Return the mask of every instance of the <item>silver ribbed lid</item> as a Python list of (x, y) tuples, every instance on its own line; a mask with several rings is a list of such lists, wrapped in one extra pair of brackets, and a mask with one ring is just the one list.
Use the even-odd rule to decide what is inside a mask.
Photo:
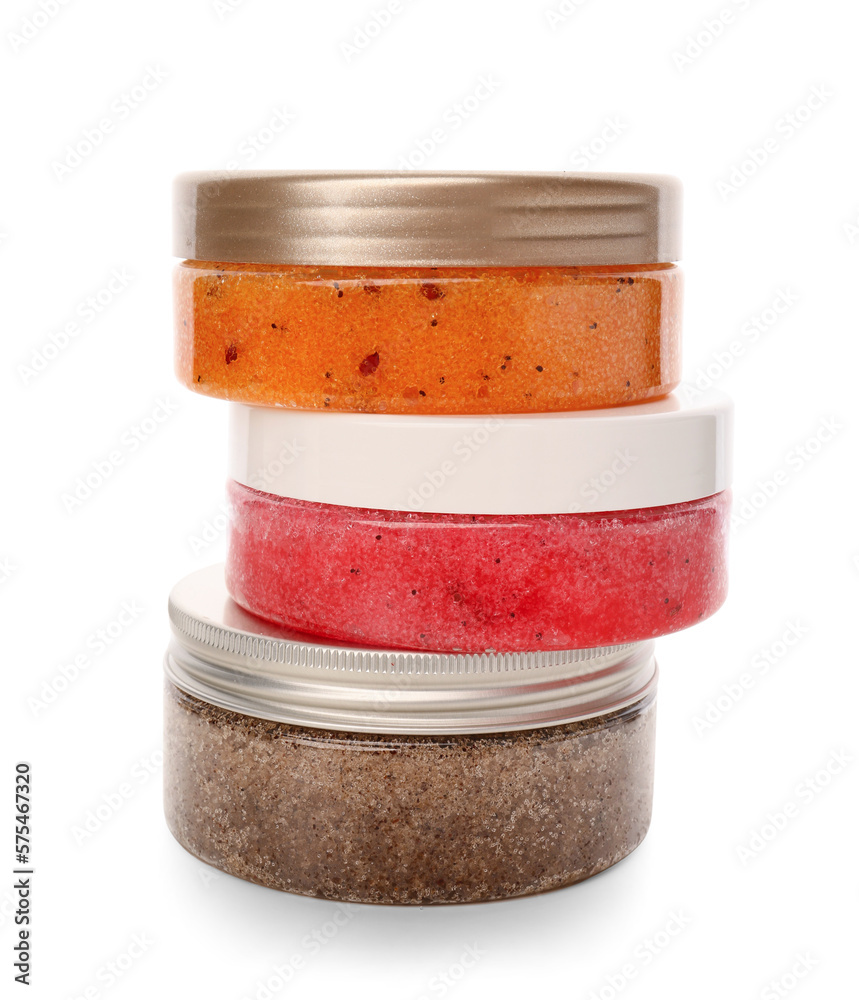
[(678, 261), (681, 248), (681, 186), (677, 178), (661, 175), (595, 173), (222, 171), (181, 174), (174, 181), (174, 254), (203, 261), (371, 267), (464, 266), (570, 266), (651, 264)]
[(169, 613), (174, 636), (164, 664), (168, 679), (185, 692), (222, 708), (259, 718), (308, 727), (386, 734), (457, 734), (513, 731), (555, 725), (606, 714), (633, 705), (656, 686), (654, 642), (581, 650), (515, 653), (446, 654), (377, 649), (333, 642), (322, 642), (266, 623), (244, 612), (227, 595), (222, 564), (191, 573), (174, 588), (169, 600)]

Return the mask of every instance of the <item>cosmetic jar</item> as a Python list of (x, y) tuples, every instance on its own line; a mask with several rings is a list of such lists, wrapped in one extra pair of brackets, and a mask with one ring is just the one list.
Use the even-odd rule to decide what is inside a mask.
[(443, 655), (327, 643), (261, 622), (228, 599), (221, 566), (194, 572), (174, 588), (169, 605), (173, 637), (165, 662), (165, 810), (171, 832), (187, 851), (225, 872), (276, 889), (342, 901), (417, 904), (487, 901), (536, 893), (578, 882), (617, 863), (640, 843), (648, 827), (652, 803), (656, 670), (652, 642), (572, 651)]
[(564, 411), (630, 404), (667, 395), (680, 379), (681, 275), (679, 270), (681, 190), (676, 179), (659, 175), (454, 173), (298, 173), (274, 171), (181, 174), (174, 185), (174, 253), (185, 260), (175, 269), (175, 361), (178, 378), (193, 391), (238, 402), (292, 408), (413, 414), (449, 414)]
[(641, 641), (689, 627), (716, 612), (727, 594), (731, 405), (727, 397), (716, 393), (697, 399), (668, 399), (626, 407), (568, 413), (483, 416), (404, 416), (288, 410), (232, 404), (231, 421), (227, 586), (238, 605), (267, 620), (328, 638), (371, 645), (449, 652), (567, 650)]

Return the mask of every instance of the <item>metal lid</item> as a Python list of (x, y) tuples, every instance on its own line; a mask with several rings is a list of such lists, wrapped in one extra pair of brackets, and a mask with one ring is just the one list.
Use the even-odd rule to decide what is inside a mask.
[(164, 663), (168, 680), (187, 693), (222, 708), (258, 718), (309, 727), (386, 734), (451, 734), (499, 732), (538, 728), (594, 717), (631, 706), (655, 689), (656, 673), (653, 642), (558, 652), (447, 654), (375, 649), (333, 642), (313, 642), (313, 638), (268, 624), (244, 612), (227, 595), (222, 564), (195, 572), (175, 586), (168, 604), (174, 638)]
[(226, 171), (184, 173), (174, 180), (174, 254), (203, 261), (306, 264), (324, 266), (570, 266), (669, 263), (680, 258), (682, 189), (678, 179), (662, 175), (576, 173), (362, 172)]

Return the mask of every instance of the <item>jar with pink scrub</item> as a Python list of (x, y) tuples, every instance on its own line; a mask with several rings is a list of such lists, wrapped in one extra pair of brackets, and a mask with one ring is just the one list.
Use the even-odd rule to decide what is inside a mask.
[(477, 416), (403, 416), (306, 411), (232, 405), (227, 586), (237, 603), (259, 617), (317, 635), (351, 642), (444, 652), (563, 650), (646, 640), (694, 625), (715, 612), (726, 596), (731, 407), (720, 393), (692, 400), (688, 395), (627, 407), (571, 413)]

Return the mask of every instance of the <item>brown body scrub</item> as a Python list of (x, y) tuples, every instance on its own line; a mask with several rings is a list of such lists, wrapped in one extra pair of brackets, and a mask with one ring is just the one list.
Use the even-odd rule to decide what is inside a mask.
[(651, 643), (570, 652), (441, 656), (325, 645), (253, 619), (226, 598), (220, 566), (191, 575), (174, 590), (170, 607), (175, 639), (168, 654), (165, 711), (165, 810), (172, 834), (192, 854), (230, 874), (280, 890), (344, 901), (413, 904), (490, 901), (564, 887), (605, 869), (629, 854), (645, 836), (651, 811), (655, 725), (655, 668)]
[(562, 726), (501, 734), (400, 736), (313, 730), (232, 713), (193, 698), (169, 683), (166, 694), (166, 813), (172, 834), (192, 854), (227, 873), (276, 889), (339, 900), (374, 903), (429, 903), (486, 901), (536, 893), (569, 885), (604, 870), (630, 853), (642, 840), (650, 823), (655, 700), (650, 696), (625, 711)]

